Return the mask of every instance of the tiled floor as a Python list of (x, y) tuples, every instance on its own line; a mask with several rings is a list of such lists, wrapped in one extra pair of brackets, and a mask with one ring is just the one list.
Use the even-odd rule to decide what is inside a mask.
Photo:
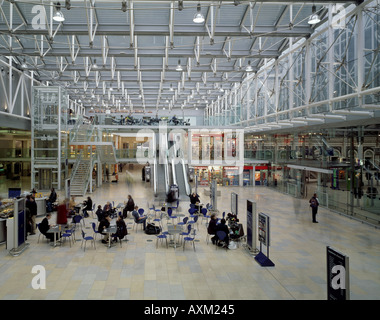
[[(230, 209), (230, 195), (232, 191), (239, 194), (239, 219), (245, 225), (246, 218), (246, 199), (257, 201), (257, 210), (268, 214), (271, 219), (271, 238), (270, 257), (276, 267), (261, 267), (250, 253), (243, 248), (226, 251), (206, 243), (206, 224), (199, 224), (195, 253), (190, 246), (175, 249), (160, 243), (156, 250), (156, 237), (130, 229), (127, 242), (109, 249), (97, 240), (95, 251), (88, 242), (86, 252), (81, 248), (78, 240), (71, 248), (67, 242), (62, 246), (54, 248), (44, 241), (37, 242), (38, 235), (28, 236), (29, 248), (17, 257), (10, 256), (4, 245), (0, 245), (0, 299), (139, 299), (173, 299), (177, 300), (200, 299), (255, 299), (274, 300), (287, 299), (296, 300), (313, 299), (326, 300), (326, 246), (330, 246), (349, 256), (351, 299), (380, 299), (380, 230), (321, 208), (318, 214), (319, 224), (312, 224), (310, 209), (306, 200), (299, 200), (263, 187), (218, 187), (222, 194), (218, 199), (218, 208), (221, 212)], [(125, 173), (121, 173), (119, 184), (105, 184), (91, 195), (95, 203), (104, 205), (107, 200), (122, 202), (131, 194), (139, 206), (147, 210), (147, 202), (153, 200), (152, 190), (141, 182), (140, 172), (137, 168), (134, 172), (136, 180), (129, 188), (124, 180)], [(30, 284), (35, 275), (31, 272), (33, 265), (43, 265), (46, 271), (46, 289), (34, 290)], [(187, 212), (189, 201), (180, 201), (180, 212)], [(208, 202), (203, 189), (199, 189), (201, 201)], [(93, 219), (88, 217), (85, 222), (87, 228)], [(128, 227), (132, 228), (132, 220), (127, 218)], [(92, 235), (91, 229), (85, 228), (86, 232)], [(76, 239), (81, 239), (78, 231)]]

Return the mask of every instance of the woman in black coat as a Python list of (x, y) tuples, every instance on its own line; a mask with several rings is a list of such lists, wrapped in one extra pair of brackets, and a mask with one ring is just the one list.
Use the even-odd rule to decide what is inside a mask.
[(133, 199), (130, 194), (129, 196), (128, 194), (128, 199), (125, 209), (126, 207), (126, 211), (128, 211), (132, 212), (134, 210), (135, 204)]

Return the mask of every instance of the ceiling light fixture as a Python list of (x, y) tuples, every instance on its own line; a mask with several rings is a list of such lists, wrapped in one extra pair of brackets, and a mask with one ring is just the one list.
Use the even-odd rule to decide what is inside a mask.
[(197, 11), (195, 15), (194, 14), (193, 22), (196, 23), (202, 23), (206, 20), (205, 19), (202, 13), (201, 12), (201, 8), (200, 1), (197, 6)]
[(94, 59), (94, 63), (92, 67), (95, 69), (98, 69), (98, 66), (96, 62), (96, 59)]
[(26, 63), (26, 59), (24, 57), (23, 62), (21, 65), (22, 70), (23, 69), (27, 69), (28, 67)]
[(251, 61), (248, 61), (248, 64), (246, 68), (246, 72), (252, 72), (253, 70), (253, 69), (251, 65)]
[(122, 12), (126, 12), (127, 10), (127, 4), (125, 0), (123, 0), (122, 3), (122, 4), (121, 8)]
[(178, 2), (178, 10), (181, 11), (183, 10), (183, 2), (184, 1), (180, 0)]
[(63, 13), (61, 11), (61, 6), (59, 2), (55, 5), (56, 11), (53, 17), (53, 20), (57, 22), (61, 22), (65, 21), (65, 19)]
[(316, 7), (314, 4), (312, 7), (312, 14), (309, 19), (308, 22), (308, 24), (313, 25), (319, 23), (321, 21), (319, 16), (316, 12)]
[(182, 61), (178, 60), (178, 64), (176, 68), (176, 71), (183, 71), (183, 69), (181, 65), (181, 62)]

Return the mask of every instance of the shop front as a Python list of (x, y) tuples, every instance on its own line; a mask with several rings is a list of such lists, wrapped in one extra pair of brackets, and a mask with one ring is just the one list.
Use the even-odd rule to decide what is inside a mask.
[(227, 186), (240, 186), (240, 178), (239, 167), (235, 166), (194, 166), (194, 172), (197, 177), (198, 175), (198, 186), (209, 186), (212, 180), (216, 180), (218, 185)]

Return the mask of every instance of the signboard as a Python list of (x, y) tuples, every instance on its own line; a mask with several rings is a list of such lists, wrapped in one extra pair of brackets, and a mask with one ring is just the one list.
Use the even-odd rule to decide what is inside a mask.
[(327, 246), (326, 250), (327, 270), (327, 300), (350, 300), (349, 289), (349, 258), (343, 254)]
[(247, 201), (247, 246), (248, 246), (250, 250), (256, 250), (256, 203), (252, 201), (248, 200)]
[(269, 247), (270, 243), (269, 238), (269, 216), (268, 216), (263, 213), (259, 213), (258, 218), (258, 240), (263, 244), (268, 247)]
[(238, 213), (238, 195), (235, 193), (231, 193), (231, 213), (237, 215)]

